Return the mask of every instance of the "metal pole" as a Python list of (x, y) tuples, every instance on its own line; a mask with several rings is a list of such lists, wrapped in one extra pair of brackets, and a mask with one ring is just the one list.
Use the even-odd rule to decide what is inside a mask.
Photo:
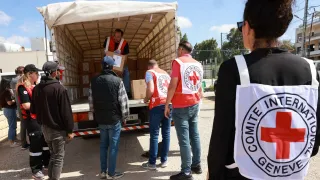
[(211, 82), (212, 86), (214, 84), (213, 81), (214, 74), (213, 67), (213, 59), (210, 59), (211, 63), (211, 76), (212, 76), (211, 78), (212, 82), (211, 80), (212, 84)]
[(305, 57), (306, 53), (306, 32), (307, 24), (308, 8), (308, 0), (306, 0), (305, 2), (304, 17), (303, 27), (304, 25), (303, 29), (304, 27), (303, 32), (303, 39), (302, 52), (302, 56)]
[(312, 15), (312, 19), (309, 33), (309, 39), (308, 46), (309, 44), (308, 51), (308, 56), (306, 57), (310, 58), (310, 50), (311, 46), (310, 48), (311, 35), (312, 31), (313, 23), (314, 16), (316, 11), (314, 7), (314, 11)]
[(215, 57), (215, 76), (214, 76), (216, 79), (217, 75), (217, 57)]
[(48, 53), (47, 40), (47, 31), (46, 22), (44, 21), (45, 35), (45, 43), (46, 57), (46, 61), (48, 62), (49, 61), (48, 58)]
[(221, 35), (221, 48), (220, 48), (222, 51), (222, 32)]

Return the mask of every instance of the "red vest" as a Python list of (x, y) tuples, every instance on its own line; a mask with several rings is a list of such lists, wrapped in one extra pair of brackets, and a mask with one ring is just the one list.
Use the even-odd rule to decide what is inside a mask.
[(110, 37), (108, 37), (106, 45), (106, 49), (111, 52), (113, 52), (118, 49), (121, 51), (121, 55), (124, 51), (124, 49), (127, 43), (127, 41), (123, 39), (122, 38), (119, 44), (119, 46), (116, 50), (115, 48), (115, 44), (114, 37), (112, 36)]
[[(27, 110), (24, 109), (22, 105), (20, 97), (18, 97), (20, 103), (20, 107), (23, 119), (27, 119), (28, 117), (28, 115)], [(32, 91), (34, 87), (35, 86), (32, 86), (29, 88), (24, 85), (20, 85), (23, 86), (25, 88), (29, 96), (30, 100), (32, 99)], [(32, 114), (30, 111), (30, 115), (31, 119), (35, 119), (34, 120), (36, 119), (36, 114)]]
[[(180, 75), (177, 88), (173, 98), (172, 103), (174, 108), (182, 108), (191, 106), (199, 103), (201, 98), (200, 99), (200, 95), (198, 91), (201, 86), (202, 81), (203, 71), (201, 64), (190, 56), (191, 55), (185, 55), (173, 61), (179, 64), (179, 69)], [(192, 70), (186, 66), (184, 71), (182, 67), (183, 66), (184, 66), (188, 63), (189, 64)]]
[(154, 87), (154, 92), (150, 100), (149, 105), (149, 109), (151, 109), (160, 105), (162, 105), (166, 103), (166, 101), (168, 89), (170, 82), (171, 79), (167, 72), (159, 68), (154, 68), (156, 69), (148, 70), (147, 72), (151, 73), (153, 77)]

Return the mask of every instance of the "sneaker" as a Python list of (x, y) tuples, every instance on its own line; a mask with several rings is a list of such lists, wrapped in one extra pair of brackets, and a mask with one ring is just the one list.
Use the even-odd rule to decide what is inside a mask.
[(156, 165), (153, 165), (149, 164), (149, 162), (145, 163), (143, 163), (142, 166), (143, 168), (151, 170), (156, 170)]
[(107, 174), (104, 172), (103, 171), (100, 175), (100, 179), (106, 179), (107, 178)]
[(124, 176), (124, 173), (116, 172), (114, 176), (109, 176), (108, 174), (107, 179), (119, 179)]
[(12, 148), (20, 146), (17, 142), (13, 142), (11, 143), (10, 144), (11, 149)]
[(43, 175), (42, 171), (40, 171), (38, 172), (34, 174), (33, 173), (33, 178), (37, 179), (41, 179), (44, 178), (44, 173)]
[(196, 174), (202, 174), (202, 169), (200, 164), (194, 167), (191, 167), (191, 171)]
[(164, 163), (163, 161), (160, 165), (161, 168), (166, 168), (168, 166), (168, 162), (166, 160)]
[(25, 144), (25, 145), (21, 147), (21, 150), (25, 150), (29, 149), (30, 145), (29, 144)]
[(193, 180), (192, 174), (191, 173), (188, 175), (183, 172), (178, 173), (180, 174), (170, 176), (170, 180)]

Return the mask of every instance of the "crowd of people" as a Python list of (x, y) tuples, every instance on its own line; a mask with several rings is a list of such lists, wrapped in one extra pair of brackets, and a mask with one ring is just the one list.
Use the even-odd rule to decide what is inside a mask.
[[(285, 33), (293, 17), (292, 10), (293, 0), (247, 0), (242, 21), (237, 24), (242, 33), (244, 46), (252, 52), (250, 54), (237, 56), (222, 63), (219, 72), (219, 78), (216, 86), (215, 114), (209, 150), (207, 179), (212, 180), (272, 179), (276, 178), (303, 179), (307, 174), (310, 158), (318, 153), (320, 141), (320, 127), (316, 125), (320, 122), (319, 79), (312, 61), (294, 55), (278, 47), (277, 39)], [(30, 167), (35, 178), (42, 178), (44, 169), (48, 168), (49, 180), (59, 180), (63, 165), (65, 142), (72, 139), (73, 123), (71, 106), (66, 89), (59, 82), (61, 66), (54, 62), (46, 62), (41, 70), (47, 75), (42, 77), (40, 83), (36, 85), (40, 70), (31, 64), (16, 69), (17, 77), (10, 82), (3, 79), (1, 83), (1, 106), (8, 121), (9, 127), (8, 137), (11, 147), (18, 146), (16, 135), (16, 123), (17, 115), (22, 119), (21, 132), (22, 148), (30, 148)], [(149, 104), (150, 142), (147, 162), (142, 164), (142, 168), (153, 170), (157, 169), (156, 160), (160, 156), (160, 167), (165, 168), (168, 164), (168, 154), (170, 147), (170, 135), (171, 121), (173, 120), (179, 142), (181, 161), (181, 172), (171, 176), (169, 180), (193, 180), (192, 174), (202, 174), (201, 147), (198, 126), (198, 118), (203, 91), (201, 87), (203, 71), (201, 64), (191, 56), (192, 46), (188, 41), (182, 41), (178, 47), (178, 57), (172, 63), (172, 71), (170, 75), (159, 67), (156, 60), (149, 60), (145, 80), (147, 87), (144, 102)], [(115, 62), (111, 56), (105, 56), (101, 63), (103, 71), (91, 79), (89, 91), (89, 105), (100, 130), (100, 179), (118, 179), (124, 176), (124, 173), (116, 171), (116, 163), (120, 139), (121, 127), (127, 121), (129, 114), (128, 97), (127, 78), (121, 79), (113, 70)], [(114, 37), (109, 37), (104, 44), (104, 49), (120, 54), (127, 54), (129, 49), (121, 30), (116, 30)], [(158, 143), (160, 127), (162, 136), (161, 148)], [(25, 142), (28, 134), (29, 144)]]

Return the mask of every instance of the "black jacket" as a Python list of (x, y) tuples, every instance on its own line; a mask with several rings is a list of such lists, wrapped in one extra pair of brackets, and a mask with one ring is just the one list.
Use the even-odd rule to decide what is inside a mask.
[(37, 119), (40, 123), (49, 127), (56, 130), (66, 131), (68, 134), (73, 132), (74, 125), (72, 112), (71, 105), (68, 95), (67, 90), (58, 82), (60, 81), (45, 76), (41, 78), (41, 82), (33, 90), (33, 94), (31, 102), (31, 106), (30, 111), (37, 115)]
[[(235, 112), (236, 90), (236, 86), (240, 84), (240, 78), (236, 62), (234, 58), (225, 61), (220, 67), (216, 88), (215, 113), (211, 139), (209, 147), (208, 162), (210, 180), (225, 180), (226, 170), (225, 165), (229, 165), (234, 163), (234, 151), (235, 129)], [(249, 54), (244, 56), (247, 64), (250, 77), (250, 82), (253, 83), (276, 86), (293, 85), (310, 85), (312, 80), (310, 66), (306, 61), (299, 57), (277, 48), (273, 48), (271, 49), (258, 49)], [(316, 140), (312, 155), (317, 154), (319, 146), (320, 125), (318, 126)], [(317, 120), (318, 124), (320, 124), (320, 101), (318, 101)]]
[(113, 125), (117, 123), (122, 120), (122, 114), (121, 109), (118, 98), (119, 96), (118, 92), (120, 87), (121, 79), (112, 71), (104, 71), (99, 75), (91, 79), (91, 86), (93, 102), (95, 120), (96, 120), (98, 124)]

